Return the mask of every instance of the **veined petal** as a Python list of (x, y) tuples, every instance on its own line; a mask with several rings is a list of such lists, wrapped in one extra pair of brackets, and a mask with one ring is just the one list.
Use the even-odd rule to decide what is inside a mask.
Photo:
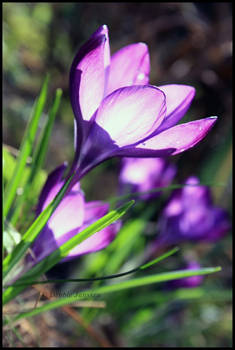
[(172, 84), (159, 86), (157, 87), (164, 92), (166, 96), (166, 103), (167, 107), (166, 116), (159, 128), (158, 127), (157, 133), (158, 133), (173, 126), (184, 116), (190, 105), (195, 95), (195, 88), (190, 86), (184, 85)]
[[(73, 187), (71, 191), (66, 195), (64, 197), (56, 209), (39, 235), (34, 242), (32, 248), (35, 257), (37, 262), (45, 257), (64, 243), (71, 238), (71, 232), (76, 233), (82, 225), (84, 220), (84, 196), (80, 188), (79, 183), (76, 183)], [(41, 209), (42, 210), (54, 199), (56, 195), (64, 184), (64, 181), (59, 181), (59, 176), (57, 180), (47, 193), (47, 197), (43, 201)], [(31, 261), (33, 260), (30, 257), (27, 258)]]
[(110, 204), (99, 201), (93, 201), (85, 203), (85, 211), (84, 224), (90, 224), (91, 221), (98, 217), (99, 218), (100, 218), (105, 215), (106, 215), (109, 209), (109, 205)]
[[(70, 252), (66, 258), (62, 260), (62, 262), (70, 260), (72, 258), (85, 254), (98, 251), (105, 248), (108, 245), (115, 239), (116, 235), (120, 228), (122, 222), (118, 221), (100, 231), (88, 238), (70, 251)], [(99, 201), (92, 201), (94, 202), (89, 202), (85, 204), (85, 219), (84, 223), (79, 230), (80, 232), (93, 223), (108, 213), (109, 207), (108, 203), (103, 203)]]
[(108, 133), (114, 144), (120, 147), (139, 142), (153, 132), (161, 123), (165, 115), (165, 111), (166, 107), (165, 102), (165, 94), (154, 86), (132, 86), (118, 89), (104, 99), (101, 104), (97, 112), (95, 121), (99, 127), (103, 129)]
[(55, 188), (55, 184), (56, 185), (60, 182), (65, 171), (67, 167), (67, 163), (64, 163), (58, 167), (50, 173), (45, 183), (41, 192), (36, 210), (36, 215), (39, 215), (43, 209), (44, 208), (52, 201), (56, 194), (55, 193), (53, 197), (53, 192)]
[(76, 119), (89, 121), (92, 116), (98, 107), (103, 98), (105, 83), (105, 69), (109, 62), (109, 45), (106, 26), (101, 26), (81, 48), (78, 52), (73, 61), (70, 72), (70, 93), (72, 106)]
[[(80, 186), (77, 182), (73, 187), (71, 191), (64, 197), (49, 220), (47, 225), (49, 229), (53, 232), (54, 239), (58, 239), (60, 238), (73, 229), (78, 228), (83, 224), (84, 218), (84, 197), (82, 191), (80, 190)], [(54, 198), (61, 188), (65, 182), (59, 182), (53, 187), (48, 196), (44, 204), (42, 209), (44, 209)]]
[(107, 25), (102, 25), (101, 28), (100, 26), (96, 32), (94, 32), (93, 37), (99, 37), (100, 35), (104, 35), (106, 40), (105, 42), (104, 51), (104, 68), (106, 69), (110, 64), (110, 49), (109, 40), (108, 29)]
[[(142, 192), (149, 191), (157, 187), (163, 187), (169, 185), (173, 179), (176, 173), (176, 169), (173, 164), (168, 163), (165, 158), (125, 158), (125, 156), (122, 160), (120, 173), (119, 176), (119, 187), (121, 194), (124, 194), (134, 192)], [(155, 192), (142, 195), (139, 198), (148, 200), (159, 196), (160, 192)]]
[(204, 138), (209, 131), (215, 123), (218, 117), (210, 117), (203, 119), (194, 121), (178, 125), (168, 129), (153, 137), (137, 145), (135, 149), (149, 150), (150, 152), (154, 150), (158, 151), (168, 149), (175, 149), (170, 155), (174, 155), (182, 152), (192, 147)]
[(144, 85), (148, 84), (149, 79), (150, 65), (150, 61), (148, 49), (147, 45), (143, 43), (138, 43), (134, 44), (128, 45), (118, 51), (111, 57), (111, 61), (109, 74), (108, 85), (106, 92), (106, 95), (121, 87), (129, 86), (134, 85)]

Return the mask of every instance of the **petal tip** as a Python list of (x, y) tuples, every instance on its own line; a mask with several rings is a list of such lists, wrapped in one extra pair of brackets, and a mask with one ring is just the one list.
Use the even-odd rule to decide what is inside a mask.
[(104, 35), (107, 40), (108, 36), (108, 26), (105, 24), (104, 24), (98, 29), (100, 30), (98, 30), (100, 35)]
[(142, 42), (138, 42), (137, 45), (142, 46), (144, 48), (148, 49), (148, 45), (146, 43)]
[(207, 118), (206, 118), (209, 122), (211, 127), (213, 127), (216, 122), (218, 118), (217, 116), (211, 116)]

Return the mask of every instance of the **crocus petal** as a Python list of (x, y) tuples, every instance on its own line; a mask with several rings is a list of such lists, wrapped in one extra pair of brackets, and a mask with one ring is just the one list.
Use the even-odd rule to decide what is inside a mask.
[(102, 25), (101, 28), (100, 26), (96, 32), (94, 32), (93, 37), (99, 37), (100, 35), (104, 35), (106, 40), (105, 39), (104, 54), (104, 67), (105, 69), (110, 66), (110, 49), (109, 40), (108, 29), (107, 25)]
[[(131, 192), (142, 192), (149, 191), (157, 187), (163, 187), (169, 185), (176, 173), (176, 169), (174, 165), (172, 165), (162, 158), (122, 158), (122, 165), (119, 177), (119, 185), (121, 194), (125, 194)], [(150, 199), (155, 198), (159, 196), (160, 192), (154, 192), (138, 196), (138, 198), (145, 199)]]
[(56, 184), (60, 182), (67, 166), (67, 163), (64, 163), (58, 167), (53, 171), (50, 174), (47, 179), (41, 192), (36, 210), (36, 215), (39, 215), (43, 209), (44, 208), (50, 203), (55, 196), (55, 193), (53, 196), (53, 191), (55, 187)]
[[(118, 221), (100, 231), (91, 236), (71, 250), (67, 257), (61, 261), (63, 262), (69, 260), (72, 258), (76, 257), (103, 249), (108, 245), (115, 239), (116, 235), (120, 228), (122, 222)], [(108, 204), (97, 201), (92, 201), (94, 202), (89, 202), (85, 204), (85, 218), (84, 223), (79, 230), (80, 232), (93, 223), (108, 213), (109, 208)]]
[[(84, 219), (84, 197), (82, 192), (78, 183), (73, 186), (72, 190), (62, 199), (62, 200), (48, 221), (46, 226), (44, 227), (42, 231), (36, 239), (33, 244), (32, 249), (37, 262), (44, 258), (57, 248), (68, 240), (71, 236), (72, 231), (74, 235), (77, 232), (83, 223)], [(52, 201), (63, 185), (64, 181), (59, 182), (55, 183), (48, 193), (47, 197), (43, 203), (42, 210)]]
[[(54, 237), (59, 239), (63, 236), (68, 232), (72, 230), (80, 227), (84, 220), (84, 197), (79, 185), (80, 184), (75, 184), (71, 191), (64, 197), (59, 205), (49, 220), (48, 225), (49, 229), (53, 232)], [(63, 182), (55, 186), (55, 190), (53, 192), (54, 197), (59, 191), (64, 184)], [(64, 242), (67, 239), (63, 239)]]
[(109, 74), (108, 85), (106, 92), (106, 95), (121, 87), (129, 86), (134, 85), (147, 85), (149, 80), (150, 62), (147, 44), (141, 43), (136, 43), (124, 47), (118, 51), (111, 57), (111, 61)]
[(184, 116), (190, 105), (195, 95), (195, 88), (185, 85), (170, 84), (166, 85), (158, 86), (158, 88), (164, 92), (166, 96), (166, 103), (167, 107), (166, 116), (161, 125), (156, 132), (158, 133), (173, 126)]
[(100, 201), (93, 201), (85, 203), (85, 212), (84, 223), (87, 224), (87, 223), (89, 224), (95, 218), (100, 218), (107, 214), (109, 209), (109, 205), (108, 203), (104, 203)]
[(103, 26), (96, 31), (86, 43), (80, 49), (75, 57), (70, 70), (70, 93), (72, 106), (75, 116), (78, 121), (82, 119), (88, 121), (90, 120), (93, 114), (98, 107), (103, 97), (105, 84), (105, 69), (109, 62), (109, 45), (107, 33), (107, 27)]
[(101, 104), (96, 115), (95, 122), (108, 133), (114, 144), (120, 147), (138, 142), (146, 137), (154, 131), (161, 123), (165, 115), (165, 111), (166, 107), (165, 102), (165, 94), (153, 86), (132, 86), (118, 89), (104, 99)]
[[(158, 157), (167, 157), (171, 155), (172, 155), (175, 150), (175, 148), (168, 148), (161, 150), (152, 149), (144, 148), (138, 148), (135, 146), (131, 146), (129, 147), (124, 147), (118, 150), (114, 151), (114, 155), (116, 156), (125, 157), (141, 157), (145, 158)], [(142, 143), (145, 144), (145, 143), (146, 142)]]
[(211, 117), (200, 120), (198, 120), (178, 125), (168, 129), (153, 137), (148, 139), (141, 143), (136, 146), (137, 151), (139, 149), (145, 150), (147, 156), (147, 150), (151, 151), (156, 150), (156, 151), (174, 149), (174, 150), (170, 155), (174, 155), (182, 152), (194, 146), (205, 137), (216, 121), (218, 117)]
[(223, 209), (218, 207), (214, 207), (214, 224), (210, 231), (209, 230), (208, 235), (205, 239), (206, 241), (213, 242), (224, 237), (231, 229), (231, 222), (227, 211)]
[(200, 183), (199, 179), (195, 176), (190, 176), (185, 182), (186, 186), (182, 188), (182, 200), (185, 207), (196, 204), (197, 206), (199, 205), (202, 207), (211, 206), (213, 201), (212, 200), (210, 188), (206, 186), (202, 186)]

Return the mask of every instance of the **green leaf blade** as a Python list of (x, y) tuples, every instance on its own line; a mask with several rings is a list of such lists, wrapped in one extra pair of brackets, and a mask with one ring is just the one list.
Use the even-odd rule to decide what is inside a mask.
[(43, 111), (46, 101), (47, 94), (48, 88), (49, 77), (47, 76), (43, 84), (39, 97), (36, 101), (35, 106), (33, 110), (32, 116), (30, 119), (23, 138), (22, 144), (21, 144), (19, 157), (15, 168), (13, 176), (8, 183), (5, 191), (4, 198), (3, 217), (6, 217), (10, 209), (15, 197), (16, 192), (22, 176), (28, 158), (32, 152), (34, 140), (35, 140), (36, 134), (38, 127), (39, 121)]
[(27, 203), (27, 198), (32, 187), (33, 189), (35, 179), (37, 175), (40, 171), (44, 163), (52, 129), (55, 119), (60, 103), (62, 95), (62, 90), (57, 88), (56, 94), (53, 105), (50, 110), (47, 122), (41, 134), (41, 137), (37, 145), (33, 158), (29, 176), (22, 195), (17, 199), (16, 203), (16, 207), (14, 212), (11, 218), (12, 225), (16, 225), (20, 212), (23, 203)]

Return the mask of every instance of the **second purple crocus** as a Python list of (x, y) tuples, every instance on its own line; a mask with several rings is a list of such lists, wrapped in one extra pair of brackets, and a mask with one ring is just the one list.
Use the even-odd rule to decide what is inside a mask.
[(231, 226), (228, 214), (224, 209), (213, 205), (210, 189), (207, 187), (199, 184), (199, 179), (193, 176), (185, 181), (185, 186), (181, 189), (175, 190), (169, 200), (169, 201), (161, 215), (158, 223), (159, 235), (156, 241), (156, 247), (172, 245), (187, 241), (202, 242), (214, 242), (223, 237), (229, 230)]
[[(169, 185), (173, 179), (176, 173), (176, 167), (169, 163), (165, 159), (161, 158), (123, 158), (121, 162), (121, 168), (119, 176), (120, 192), (124, 194), (136, 192), (145, 192), (150, 191), (158, 187), (164, 187)], [(158, 190), (157, 192), (147, 193), (140, 196), (139, 198), (146, 200), (154, 199), (158, 197), (160, 193)]]

